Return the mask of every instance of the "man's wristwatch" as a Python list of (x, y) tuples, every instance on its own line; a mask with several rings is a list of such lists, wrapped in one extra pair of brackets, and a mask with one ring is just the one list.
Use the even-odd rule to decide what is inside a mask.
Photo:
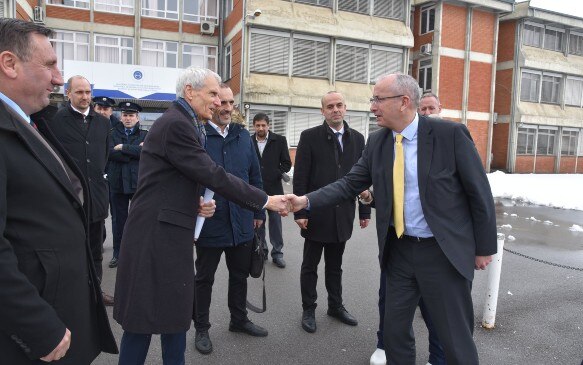
[(366, 200), (362, 198), (360, 194), (358, 196), (358, 200), (361, 204), (366, 205), (370, 205), (372, 203), (373, 199), (372, 193), (369, 189), (370, 199), (370, 201), (366, 201)]

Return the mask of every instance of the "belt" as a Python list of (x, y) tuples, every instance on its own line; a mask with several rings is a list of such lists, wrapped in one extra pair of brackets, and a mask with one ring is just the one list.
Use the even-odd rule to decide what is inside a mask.
[(435, 241), (435, 237), (419, 237), (415, 236), (403, 235), (403, 239), (406, 239), (411, 241), (420, 242)]

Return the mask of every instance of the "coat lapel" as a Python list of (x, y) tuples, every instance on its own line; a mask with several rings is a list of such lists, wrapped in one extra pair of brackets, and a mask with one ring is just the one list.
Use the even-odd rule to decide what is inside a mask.
[(392, 179), (393, 171), (394, 149), (394, 143), (391, 129), (384, 128), (377, 133), (382, 133), (382, 137), (380, 139), (380, 154), (378, 157), (378, 161), (386, 165), (381, 167), (382, 174), (381, 175), (382, 183), (381, 181), (381, 186), (387, 189), (386, 196), (390, 197), (390, 203), (392, 207), (393, 177)]
[(418, 168), (418, 175), (419, 193), (422, 200), (424, 200), (428, 177), (432, 160), (432, 155), (434, 139), (432, 133), (431, 123), (424, 117), (420, 116), (418, 128), (418, 154), (417, 158)]

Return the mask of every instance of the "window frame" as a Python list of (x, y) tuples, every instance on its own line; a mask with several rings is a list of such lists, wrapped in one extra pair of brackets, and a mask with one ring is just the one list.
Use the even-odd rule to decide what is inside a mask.
[[(47, 0), (46, 4), (49, 5), (59, 6), (69, 8), (90, 10), (90, 0)], [(65, 1), (68, 1), (73, 2), (74, 5), (68, 5), (64, 4)], [(78, 3), (86, 4), (87, 6), (86, 7), (82, 6), (77, 6)], [(63, 4), (55, 3), (52, 1), (62, 1), (63, 3)]]
[[(66, 30), (55, 29), (53, 38), (49, 39), (51, 43), (71, 44), (73, 45), (73, 54), (74, 52), (73, 60), (79, 60), (78, 53), (78, 46), (86, 46), (87, 54), (85, 60), (88, 61), (90, 60), (91, 50), (90, 51), (91, 43), (91, 36), (89, 32), (82, 32)], [(57, 62), (62, 75), (64, 75), (64, 61), (67, 60), (63, 57), (61, 60), (60, 54), (53, 44), (58, 61)], [(73, 41), (63, 40), (54, 38), (56, 36), (59, 34), (63, 34), (65, 33), (73, 35)], [(82, 43), (77, 41), (77, 35), (85, 35), (87, 38), (87, 43)]]
[[(218, 25), (219, 11), (219, 7), (220, 5), (218, 0), (198, 0), (205, 3), (204, 10), (205, 8), (205, 14), (193, 14), (187, 13), (185, 8), (187, 0), (182, 1), (182, 19), (184, 22), (191, 23), (199, 24), (205, 21), (212, 21), (216, 25)], [(208, 3), (212, 1), (215, 3), (216, 15), (208, 15), (208, 10), (209, 8)], [(190, 16), (194, 18), (198, 17), (198, 20), (192, 20), (185, 17)], [(225, 19), (229, 14), (225, 14)], [(232, 7), (232, 0), (230, 0)]]
[[(543, 73), (540, 71), (531, 70), (527, 69), (522, 69), (521, 72), (520, 98), (520, 102), (530, 102), (539, 103), (540, 101), (541, 94), (542, 84)], [(533, 75), (538, 75), (539, 77), (537, 84), (536, 96), (536, 100), (527, 99), (529, 100), (524, 100), (522, 96), (522, 92), (524, 85), (524, 74), (527, 73)], [(530, 92), (529, 95), (531, 94)]]
[[(518, 128), (517, 134), (516, 153), (518, 155), (535, 155), (536, 147), (537, 136), (537, 132), (538, 128), (534, 125), (524, 125)], [(524, 151), (521, 151), (521, 147), (522, 149), (520, 138), (521, 134), (525, 136), (525, 140)], [(529, 139), (531, 143), (529, 145)]]
[[(365, 84), (369, 84), (370, 76), (370, 44), (366, 43), (360, 43), (356, 42), (337, 39), (335, 43), (334, 52), (334, 57), (335, 61), (334, 68), (334, 81), (347, 82)], [(365, 67), (366, 73), (365, 77), (361, 80), (355, 79), (356, 78), (348, 79), (338, 79), (338, 69), (339, 65), (338, 58), (338, 45), (349, 47), (365, 49), (366, 53)], [(358, 56), (355, 52), (353, 56)]]
[[(297, 0), (293, 1), (296, 3), (300, 3), (308, 5), (317, 6), (327, 8), (332, 8), (334, 0)], [(319, 3), (321, 2), (326, 2), (329, 4), (327, 5), (323, 5)]]
[[(565, 103), (565, 106), (572, 107), (582, 107), (583, 105), (583, 77), (579, 77), (573, 76), (568, 75), (565, 80), (565, 85), (563, 99)], [(577, 104), (572, 104), (567, 102), (566, 97), (568, 93), (567, 87), (569, 80), (577, 81), (577, 82), (581, 83), (581, 89), (579, 95), (579, 103)]]
[[(583, 32), (571, 31), (569, 32), (568, 43), (568, 51), (567, 53), (571, 55), (583, 56)], [(578, 50), (577, 52), (573, 52), (572, 50), (572, 46), (571, 37), (576, 37), (582, 40), (579, 42), (581, 46), (580, 49), (578, 46)]]
[[(577, 128), (562, 128), (560, 137), (561, 139), (561, 147), (560, 156), (570, 156), (574, 157), (577, 156), (577, 152), (579, 148), (578, 143), (580, 138), (581, 130)], [(568, 140), (568, 144), (566, 153), (563, 153), (565, 149), (565, 143), (564, 139), (566, 136)], [(574, 141), (574, 147), (570, 143)], [(565, 134), (566, 131), (570, 134)], [(573, 149), (570, 148), (573, 147)]]
[[(217, 65), (218, 50), (217, 46), (208, 45), (204, 44), (188, 43), (182, 43), (180, 48), (181, 56), (181, 61), (179, 64), (179, 68), (187, 68), (193, 65), (185, 66), (184, 63), (185, 58), (184, 56), (185, 54), (190, 55), (200, 56), (199, 54), (195, 54), (191, 52), (185, 52), (185, 47), (189, 46), (202, 47), (203, 51), (202, 58), (203, 56), (204, 63), (203, 67), (211, 70), (216, 72), (218, 64)], [(211, 68), (209, 62), (210, 58), (214, 60), (214, 63)], [(214, 49), (214, 55), (209, 52), (210, 49)]]
[[(431, 33), (435, 31), (435, 22), (436, 6), (435, 4), (431, 4), (429, 5), (425, 5), (421, 7), (420, 14), (420, 22), (419, 35), (421, 35)], [(429, 30), (430, 26), (431, 12), (433, 12), (433, 28)], [(423, 16), (426, 11), (427, 16), (426, 20), (426, 24), (424, 24), (423, 17)], [(427, 25), (426, 26), (425, 31), (423, 31), (424, 27), (424, 25)]]
[[(114, 64), (135, 64), (135, 40), (133, 37), (129, 37), (113, 35), (94, 33), (93, 52), (94, 56), (93, 58), (95, 62), (104, 62), (102, 61), (97, 61), (96, 58), (97, 51), (97, 47), (114, 48), (118, 48), (119, 62)], [(97, 38), (99, 37), (116, 39), (119, 41), (117, 45), (105, 45), (101, 44), (101, 45), (97, 43)], [(123, 58), (123, 51), (131, 50), (131, 63), (125, 63), (121, 62)], [(132, 41), (132, 46), (131, 48), (127, 46), (122, 46), (122, 41), (123, 39)]]
[[(529, 21), (525, 21), (523, 24), (522, 45), (531, 46), (529, 47), (543, 48), (545, 29), (545, 28), (544, 24)], [(525, 43), (526, 34), (525, 29), (526, 31), (525, 26), (528, 26), (539, 28), (540, 32), (540, 45), (529, 44)]]
[(225, 48), (223, 54), (224, 55), (223, 62), (223, 67), (224, 81), (228, 80), (232, 78), (232, 44), (230, 41), (229, 43), (225, 45)]
[[(143, 66), (148, 66), (168, 68), (179, 68), (179, 43), (174, 41), (159, 40), (155, 39), (142, 38), (140, 41), (140, 64)], [(148, 65), (144, 64), (144, 51), (148, 52), (152, 52), (161, 53), (163, 56), (164, 65)], [(160, 49), (149, 48), (144, 46), (144, 42), (161, 43), (163, 47)], [(175, 66), (168, 66), (168, 56), (172, 54), (175, 55)], [(172, 44), (176, 45), (176, 51), (168, 50), (168, 44)]]
[[(558, 52), (563, 52), (565, 48), (566, 40), (565, 33), (566, 35), (565, 29), (546, 25), (545, 24), (543, 38), (543, 43), (542, 48), (548, 50)], [(548, 48), (547, 45), (547, 31), (554, 32), (558, 35), (560, 34), (561, 35), (559, 49), (553, 48)]]
[[(135, 4), (132, 0), (131, 5), (122, 5), (123, 0), (115, 0), (119, 3), (117, 4), (108, 4), (100, 2), (102, 1), (106, 1), (104, 0), (94, 0), (94, 11), (112, 13), (124, 15), (135, 15)], [(116, 10), (112, 10), (98, 9), (98, 5), (109, 6), (116, 7)], [(131, 10), (131, 12), (122, 12), (121, 9), (122, 9), (125, 8)]]
[[(179, 21), (179, 15), (180, 11), (179, 6), (179, 0), (157, 0), (160, 1), (164, 1), (164, 10), (153, 9), (145, 7), (145, 2), (148, 0), (141, 0), (141, 16), (150, 18), (170, 20), (175, 21)], [(176, 5), (177, 11), (168, 11), (168, 1), (176, 1)], [(147, 12), (155, 12), (156, 15), (146, 14)], [(177, 17), (169, 17), (168, 14), (175, 14)], [(160, 12), (164, 13), (163, 17), (156, 14)]]
[[(317, 79), (330, 79), (330, 70), (332, 42), (329, 37), (324, 37), (293, 33), (291, 36), (291, 49), (290, 75), (293, 77), (305, 77)], [(326, 52), (322, 52), (326, 55), (326, 66), (325, 75), (321, 75), (305, 73), (301, 74), (296, 72), (296, 40), (302, 40), (328, 44)], [(319, 50), (316, 44), (311, 50), (316, 54), (310, 56), (311, 63), (316, 62), (321, 58), (318, 58)], [(303, 61), (306, 58), (302, 58)]]
[[(541, 84), (540, 85), (539, 103), (559, 105), (561, 104), (563, 97), (562, 93), (563, 85), (563, 78), (561, 74), (554, 73), (550, 72), (542, 72)], [(545, 82), (549, 80), (545, 81), (545, 77), (550, 77), (558, 79), (556, 90), (556, 97), (557, 101), (547, 100), (543, 100), (543, 90)], [(553, 92), (554, 95), (554, 89)]]
[[(291, 65), (292, 58), (290, 57), (293, 52), (291, 42), (292, 34), (288, 32), (277, 31), (255, 28), (251, 28), (249, 40), (249, 61), (247, 66), (249, 71), (255, 73), (279, 75), (290, 76)], [(287, 47), (282, 47), (281, 52), (288, 54), (286, 55), (281, 55), (283, 59), (287, 59), (286, 63), (282, 65), (284, 70), (276, 70), (273, 66), (273, 62), (269, 62), (268, 69), (266, 70), (262, 69), (252, 68), (261, 66), (260, 64), (256, 64), (256, 56), (255, 47), (257, 46), (254, 42), (254, 35), (260, 36), (277, 37), (284, 39), (287, 39)], [(260, 45), (264, 47), (268, 47), (269, 52), (269, 56), (272, 56), (271, 48), (267, 45)], [(276, 57), (280, 55), (272, 55)]]
[[(431, 56), (428, 58), (423, 58), (418, 60), (417, 77), (419, 84), (420, 88), (421, 88), (423, 93), (430, 92), (432, 91), (432, 76), (433, 74), (432, 69), (433, 65)], [(424, 76), (423, 84), (420, 83), (422, 83), (421, 76), (421, 70), (424, 69), (424, 73), (423, 78)], [(427, 76), (427, 70), (430, 69), (431, 71), (431, 75), (428, 79)], [(431, 63), (428, 65), (423, 65), (421, 64), (425, 61), (429, 61)], [(429, 79), (430, 88), (427, 88), (427, 82)]]
[[(555, 156), (557, 147), (558, 127), (550, 126), (538, 126), (536, 134), (536, 156)], [(541, 147), (541, 139), (546, 139), (546, 146)], [(545, 152), (539, 152), (540, 148), (545, 148)], [(554, 131), (552, 133), (548, 131)], [(549, 154), (549, 149), (551, 150)]]

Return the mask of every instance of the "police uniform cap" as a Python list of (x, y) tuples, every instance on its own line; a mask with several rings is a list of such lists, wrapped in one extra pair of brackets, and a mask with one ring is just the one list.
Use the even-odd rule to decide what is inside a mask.
[(106, 107), (114, 107), (115, 105), (115, 101), (111, 98), (103, 96), (97, 96), (92, 99), (92, 101), (96, 104)]
[(118, 104), (118, 108), (122, 111), (120, 112), (133, 113), (138, 113), (142, 111), (142, 107), (139, 105), (135, 103), (131, 102), (121, 102)]

